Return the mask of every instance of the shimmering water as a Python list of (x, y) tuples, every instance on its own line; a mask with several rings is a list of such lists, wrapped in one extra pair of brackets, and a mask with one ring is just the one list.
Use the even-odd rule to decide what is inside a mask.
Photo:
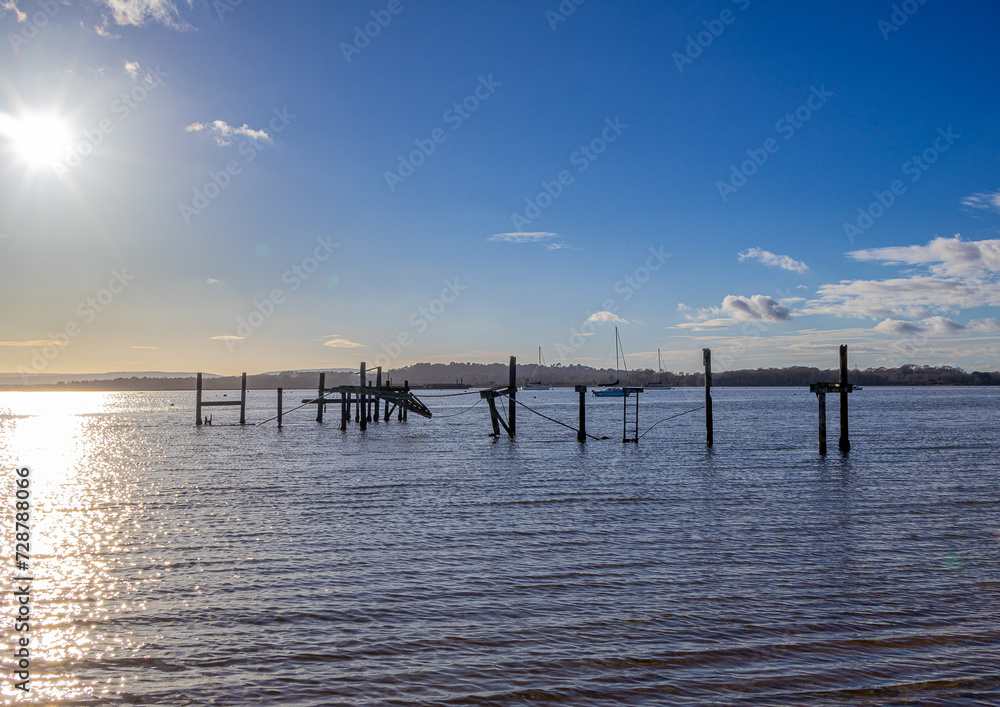
[[(816, 399), (801, 389), (716, 389), (716, 447), (706, 451), (700, 411), (656, 426), (637, 446), (621, 444), (621, 400), (588, 398), (589, 430), (612, 439), (578, 445), (572, 432), (519, 409), (517, 440), (492, 441), (485, 403), (455, 418), (478, 397), (423, 398), (437, 416), (338, 432), (339, 407), (319, 426), (309, 408), (291, 414), (284, 428), (221, 425), (237, 417), (233, 409), (214, 409), (215, 426), (194, 428), (193, 393), (0, 393), (0, 458), (3, 462), (4, 572), (12, 577), (14, 465), (30, 464), (34, 484), (32, 693), (26, 698), (12, 687), (13, 603), (8, 591), (2, 608), (3, 700), (38, 704), (245, 705), (599, 705), (980, 705), (1000, 703), (1000, 389), (879, 389), (852, 394), (852, 451), (846, 458), (836, 452), (836, 406), (831, 403), (831, 453), (825, 460), (815, 453)], [(640, 405), (640, 427), (700, 404), (700, 390), (647, 393)], [(522, 401), (569, 423), (576, 419), (576, 395), (570, 391), (521, 393)], [(273, 415), (274, 392), (251, 394), (250, 423)], [(286, 410), (304, 395), (289, 393)]]

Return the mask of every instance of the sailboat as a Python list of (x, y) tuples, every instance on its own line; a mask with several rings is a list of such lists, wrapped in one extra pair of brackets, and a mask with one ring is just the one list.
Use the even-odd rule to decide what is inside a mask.
[[(598, 390), (591, 391), (595, 397), (626, 397), (632, 392), (642, 392), (642, 388), (622, 388), (617, 385), (620, 380), (620, 370), (619, 373), (619, 378), (613, 385), (604, 387)], [(619, 368), (619, 351), (621, 347), (618, 333), (618, 329), (616, 326), (615, 331), (616, 357), (616, 372)], [(624, 362), (624, 353), (622, 349), (621, 354), (622, 362)]]
[(534, 375), (542, 364), (541, 346), (538, 349), (538, 363), (536, 366), (535, 370), (525, 383), (521, 387), (522, 390), (549, 390), (550, 386), (542, 384), (540, 380), (536, 383), (531, 383), (531, 379), (534, 378)]
[(658, 347), (657, 351), (658, 357), (658, 369), (660, 376), (659, 382), (655, 385), (645, 386), (645, 390), (672, 390), (672, 386), (666, 385), (663, 382), (663, 375), (665, 372), (663, 368), (660, 350)]

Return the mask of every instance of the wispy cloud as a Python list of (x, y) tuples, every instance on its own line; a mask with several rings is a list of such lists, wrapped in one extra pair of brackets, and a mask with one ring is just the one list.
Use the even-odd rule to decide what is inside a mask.
[(0, 0), (0, 15), (7, 13), (7, 12), (14, 13), (19, 23), (27, 21), (27, 14), (18, 8), (15, 0)]
[(264, 130), (253, 130), (245, 123), (240, 127), (234, 127), (221, 120), (216, 120), (209, 123), (192, 123), (185, 128), (186, 132), (206, 133), (213, 136), (217, 145), (226, 146), (232, 144), (232, 138), (240, 136), (259, 142), (272, 143), (272, 137)]
[(609, 322), (627, 324), (629, 321), (609, 311), (599, 311), (590, 315), (586, 321), (590, 322), (608, 323)]
[(748, 297), (741, 295), (728, 295), (724, 298), (721, 307), (700, 308), (693, 314), (687, 314), (692, 309), (686, 305), (679, 305), (678, 309), (690, 321), (676, 325), (674, 328), (687, 329), (698, 331), (724, 329), (741, 322), (772, 322), (787, 321), (792, 318), (790, 310), (782, 303), (769, 296), (759, 294)]
[(810, 269), (804, 262), (798, 261), (787, 255), (779, 255), (757, 247), (754, 247), (738, 254), (739, 261), (753, 260), (768, 266), (775, 266), (790, 271), (801, 273), (805, 272)]
[(151, 346), (141, 346), (135, 345), (137, 346), (130, 346), (130, 349), (141, 350), (157, 350), (158, 348), (159, 347)]
[(1000, 306), (1000, 284), (977, 281), (923, 276), (882, 280), (856, 280), (824, 285), (817, 288), (817, 298), (809, 301), (801, 311), (802, 314), (825, 314), (841, 317), (879, 319), (887, 317), (903, 317), (911, 319), (922, 319), (937, 314), (955, 313), (963, 309), (984, 306)]
[(994, 239), (978, 241), (962, 241), (960, 234), (951, 238), (939, 237), (922, 246), (917, 245), (860, 250), (847, 253), (851, 258), (861, 261), (881, 261), (887, 265), (927, 265), (932, 274), (942, 277), (974, 277), (1000, 271), (1000, 239)]
[(1000, 190), (990, 193), (977, 193), (966, 197), (961, 200), (962, 205), (972, 208), (993, 210), (1000, 212)]
[(246, 337), (239, 336), (233, 335), (220, 335), (216, 336), (210, 337), (210, 340), (231, 341), (245, 340)]
[(135, 61), (124, 61), (124, 68), (125, 72), (133, 78), (137, 78), (141, 67), (139, 62)]
[(334, 348), (362, 348), (366, 345), (359, 343), (337, 336), (333, 337), (328, 337), (326, 341), (324, 341), (323, 346)]
[(176, 5), (170, 0), (99, 0), (102, 4), (109, 9), (116, 24), (126, 26), (143, 26), (150, 22), (162, 24), (173, 29), (184, 30), (192, 29), (189, 25), (181, 19)]
[[(532, 243), (544, 243), (553, 239), (559, 238), (559, 234), (548, 232), (512, 232), (510, 233), (501, 233), (492, 235), (486, 240), (494, 242), (502, 242), (515, 244)], [(551, 247), (558, 244), (545, 244)]]
[(1000, 320), (993, 318), (978, 319), (970, 320), (968, 324), (962, 324), (942, 316), (933, 316), (917, 322), (891, 319), (886, 319), (878, 323), (874, 328), (877, 332), (894, 335), (912, 335), (945, 336), (968, 333), (982, 333), (993, 334), (1000, 333)]
[(66, 342), (62, 342), (50, 340), (32, 340), (30, 341), (0, 341), (0, 347), (36, 347), (59, 346), (64, 346)]

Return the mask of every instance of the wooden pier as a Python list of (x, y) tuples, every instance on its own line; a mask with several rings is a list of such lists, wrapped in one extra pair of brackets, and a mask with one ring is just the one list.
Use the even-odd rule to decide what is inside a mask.
[[(340, 405), (339, 429), (346, 432), (352, 420), (364, 432), (370, 424), (390, 421), (394, 412), (399, 422), (407, 421), (409, 411), (431, 420), (433, 415), (426, 405), (414, 394), (407, 380), (400, 386), (393, 386), (391, 380), (384, 381), (381, 366), (370, 372), (363, 361), (358, 370), (358, 385), (326, 386), (326, 372), (320, 372), (315, 397), (302, 399), (298, 407), (285, 411), (284, 406), (284, 389), (277, 388), (276, 415), (255, 426), (276, 420), (278, 429), (282, 429), (286, 414), (314, 404), (316, 423), (324, 423), (326, 405)], [(603, 440), (608, 437), (596, 437), (587, 433), (586, 408), (587, 385), (576, 385), (574, 389), (580, 398), (577, 427), (551, 417), (517, 400), (516, 357), (510, 356), (508, 385), (448, 395), (477, 395), (488, 404), (492, 438), (499, 439), (503, 432), (511, 439), (516, 437), (517, 406), (575, 432), (577, 441), (584, 444), (587, 439)], [(671, 419), (705, 409), (705, 444), (711, 449), (714, 444), (711, 349), (705, 348), (702, 352), (704, 371), (704, 405), (681, 412), (653, 423), (640, 434), (639, 417), (639, 401), (643, 388), (623, 387), (622, 443), (637, 443), (656, 426)], [(841, 345), (839, 382), (820, 382), (810, 385), (810, 391), (816, 394), (818, 405), (818, 449), (821, 456), (827, 453), (826, 397), (828, 393), (840, 394), (840, 427), (839, 450), (845, 454), (851, 450), (848, 414), (848, 395), (855, 389), (848, 381), (847, 346)], [(204, 407), (240, 406), (239, 424), (246, 425), (247, 375), (244, 371), (241, 380), (240, 398), (236, 400), (204, 400), (202, 372), (196, 374), (196, 426), (212, 423), (211, 417), (204, 416)], [(502, 398), (507, 398), (507, 415), (502, 414)], [(370, 373), (374, 373), (374, 381), (369, 380)], [(473, 406), (456, 414), (471, 410)]]

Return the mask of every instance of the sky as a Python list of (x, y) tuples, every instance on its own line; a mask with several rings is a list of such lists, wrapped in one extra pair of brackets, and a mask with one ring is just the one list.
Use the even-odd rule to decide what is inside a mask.
[(0, 0), (0, 371), (29, 375), (121, 371), (248, 372), (440, 362), (536, 361), (538, 346), (547, 364), (613, 366), (616, 326), (630, 366), (672, 370), (697, 371), (708, 346), (717, 370), (798, 365), (836, 367), (839, 344), (849, 344), (851, 366), (952, 365), (975, 371), (1000, 369), (1000, 151), (997, 31), (1000, 7), (990, 2), (838, 2), (523, 0), (504, 2), (390, 0), (280, 3), (226, 0)]

